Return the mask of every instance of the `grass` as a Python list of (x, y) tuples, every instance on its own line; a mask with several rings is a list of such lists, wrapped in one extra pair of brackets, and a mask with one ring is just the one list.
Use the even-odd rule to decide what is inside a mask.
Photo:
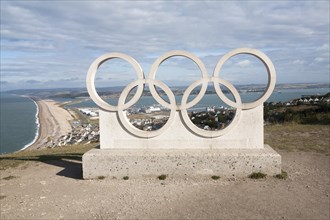
[(98, 142), (93, 144), (83, 145), (77, 145), (58, 147), (49, 149), (35, 150), (27, 150), (6, 154), (0, 155), (0, 170), (5, 170), (9, 168), (21, 166), (26, 168), (26, 163), (30, 161), (34, 161), (41, 162), (53, 160), (59, 161), (64, 160), (76, 160), (81, 161), (83, 154), (89, 150), (98, 146)]
[(124, 180), (128, 180), (130, 178), (128, 176), (124, 176), (123, 179)]
[(261, 179), (266, 177), (267, 175), (263, 173), (259, 172), (254, 172), (248, 176), (250, 177), (248, 178), (255, 179)]
[(284, 179), (284, 180), (288, 178), (288, 176), (287, 172), (282, 170), (281, 173), (282, 174), (278, 174), (273, 177), (280, 179)]
[(276, 149), (290, 151), (318, 152), (319, 153), (330, 153), (330, 125), (305, 125), (293, 123), (285, 123), (283, 124), (279, 124), (269, 125), (265, 126), (265, 143)]
[(98, 176), (97, 179), (101, 180), (105, 179), (105, 176)]
[(220, 176), (214, 176), (216, 175), (210, 177), (214, 180), (216, 180), (220, 179)]
[[(277, 150), (294, 151), (316, 152), (329, 154), (330, 150), (330, 125), (306, 125), (291, 123), (285, 123), (283, 124), (265, 125), (265, 143), (269, 145)], [(81, 161), (82, 155), (87, 151), (99, 145), (97, 142), (92, 144), (84, 145), (76, 145), (59, 147), (50, 149), (34, 150), (28, 150), (7, 154), (0, 155), (0, 170), (4, 170), (13, 167), (20, 166), (21, 169), (28, 166), (29, 161), (41, 161), (58, 160), (56, 161), (65, 160), (77, 160)], [(166, 175), (162, 175), (159, 177), (166, 179)]]
[(161, 180), (165, 180), (167, 177), (167, 175), (163, 174), (157, 177), (159, 178), (157, 179)]

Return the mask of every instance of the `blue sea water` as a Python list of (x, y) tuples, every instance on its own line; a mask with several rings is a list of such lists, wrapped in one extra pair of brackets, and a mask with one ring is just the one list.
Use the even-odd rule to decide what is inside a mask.
[[(0, 154), (12, 152), (19, 150), (31, 144), (35, 141), (38, 128), (38, 121), (36, 118), (37, 110), (37, 106), (30, 98), (4, 93), (0, 93), (1, 97), (0, 102), (0, 112), (1, 117), (0, 123), (1, 127), (0, 132)], [(280, 92), (274, 92), (267, 101), (270, 102), (288, 101), (297, 98), (299, 98), (303, 95), (323, 95), (329, 92), (330, 88), (324, 88), (320, 89), (291, 89), (283, 90)], [(206, 106), (226, 106), (217, 96), (216, 94), (206, 94), (203, 98), (194, 108), (202, 108)], [(143, 96), (135, 105), (136, 107), (149, 106), (157, 103), (151, 96), (150, 96)], [(254, 92), (252, 93), (240, 93), (243, 102), (250, 102), (259, 98), (263, 94)], [(97, 107), (94, 102), (87, 98), (86, 100), (76, 104), (70, 105), (67, 107)], [(118, 99), (108, 99), (107, 101), (112, 104), (117, 105)], [(59, 102), (65, 102), (70, 101), (70, 99), (55, 99)], [(179, 95), (176, 99), (177, 103), (181, 103), (181, 98)], [(190, 100), (194, 98), (194, 96), (190, 96)]]
[[(280, 92), (273, 92), (271, 96), (268, 98), (267, 102), (284, 102), (292, 100), (292, 99), (301, 98), (302, 95), (323, 95), (329, 92), (330, 88), (319, 88), (317, 89), (287, 89)], [(207, 106), (212, 106), (214, 105), (219, 106), (224, 105), (222, 106), (227, 106), (223, 101), (218, 98), (217, 94), (206, 94), (198, 104), (193, 108), (201, 108)], [(262, 96), (262, 92), (253, 92), (249, 93), (240, 93), (241, 98), (243, 103), (254, 101), (258, 99)], [(157, 104), (155, 100), (152, 96), (142, 96), (139, 101), (135, 105), (135, 107), (139, 107), (148, 106), (155, 104)], [(91, 99), (87, 99), (83, 101), (75, 104), (69, 105), (69, 107), (75, 107), (79, 108), (88, 107), (98, 107)], [(105, 101), (113, 105), (117, 105), (119, 99), (106, 99)], [(175, 96), (177, 104), (181, 104), (181, 96)], [(195, 98), (195, 95), (191, 95), (187, 100), (190, 101)], [(227, 97), (233, 100), (232, 95), (230, 94), (226, 94)], [(168, 97), (161, 97), (166, 101), (168, 102)]]
[(37, 107), (34, 101), (29, 98), (5, 93), (0, 93), (0, 129), (0, 154), (20, 150), (28, 146), (34, 142), (36, 138), (38, 130), (38, 123), (36, 115), (37, 113)]

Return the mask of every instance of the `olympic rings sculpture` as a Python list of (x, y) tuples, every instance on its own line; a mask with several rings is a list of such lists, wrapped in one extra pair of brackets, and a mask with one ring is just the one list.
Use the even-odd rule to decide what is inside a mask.
[[(227, 53), (219, 60), (214, 70), (212, 77), (209, 77), (204, 64), (198, 57), (188, 52), (179, 50), (169, 51), (158, 58), (153, 64), (147, 78), (145, 78), (142, 68), (136, 60), (130, 56), (122, 53), (111, 53), (102, 55), (93, 62), (88, 70), (86, 82), (88, 92), (91, 98), (101, 109), (112, 112), (117, 112), (122, 125), (132, 134), (144, 138), (151, 138), (159, 135), (169, 128), (173, 122), (176, 111), (180, 111), (183, 120), (186, 126), (197, 135), (210, 138), (218, 137), (226, 133), (231, 129), (236, 126), (243, 110), (251, 109), (263, 104), (268, 99), (275, 87), (276, 73), (274, 66), (270, 59), (263, 53), (259, 50), (247, 48), (238, 48)], [(239, 54), (247, 54), (252, 55), (261, 60), (266, 68), (268, 75), (268, 81), (267, 88), (263, 95), (256, 101), (248, 103), (242, 103), (240, 95), (234, 86), (229, 82), (219, 77), (219, 73), (224, 63), (232, 57)], [(225, 128), (221, 130), (211, 131), (202, 130), (193, 124), (188, 115), (188, 109), (195, 105), (202, 99), (206, 92), (207, 86), (209, 82), (213, 83), (217, 95), (228, 105), (236, 109), (235, 117), (231, 123)], [(114, 106), (104, 101), (98, 94), (95, 87), (95, 77), (98, 69), (103, 62), (114, 58), (120, 58), (130, 63), (133, 67), (137, 75), (137, 79), (126, 86), (119, 97), (118, 106)], [(201, 71), (202, 78), (192, 83), (184, 92), (180, 105), (177, 104), (173, 93), (169, 87), (161, 81), (156, 79), (156, 74), (158, 69), (162, 62), (174, 56), (178, 56), (185, 57), (195, 62)], [(145, 84), (148, 84), (152, 95), (157, 102), (170, 110), (170, 115), (168, 120), (162, 128), (152, 131), (144, 131), (137, 128), (132, 125), (127, 118), (124, 110), (128, 109), (138, 101), (142, 95)], [(219, 84), (221, 84), (228, 88), (234, 97), (235, 102), (227, 98), (222, 91)], [(199, 93), (194, 99), (187, 103), (190, 93), (201, 84), (201, 89)], [(159, 87), (165, 92), (169, 99), (169, 103), (165, 101), (156, 91), (155, 86)], [(137, 90), (132, 99), (125, 103), (125, 101), (130, 91), (137, 86)]]

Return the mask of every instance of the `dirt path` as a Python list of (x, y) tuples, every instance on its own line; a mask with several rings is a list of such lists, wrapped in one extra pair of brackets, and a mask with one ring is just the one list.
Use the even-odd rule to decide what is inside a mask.
[(288, 180), (280, 180), (270, 176), (263, 180), (239, 179), (221, 179), (216, 181), (209, 178), (205, 179), (169, 179), (162, 181), (155, 178), (143, 179), (116, 180), (112, 179), (94, 180), (81, 180), (81, 161), (69, 160), (38, 162), (30, 162), (22, 167), (0, 171), (1, 177), (0, 183), (1, 191), (1, 219), (124, 219), (215, 219), (330, 219), (329, 209), (330, 205), (329, 190), (330, 183), (329, 178), (330, 167), (329, 161), (330, 157), (326, 154), (280, 151), (283, 161), (283, 169), (288, 172), (289, 176)]

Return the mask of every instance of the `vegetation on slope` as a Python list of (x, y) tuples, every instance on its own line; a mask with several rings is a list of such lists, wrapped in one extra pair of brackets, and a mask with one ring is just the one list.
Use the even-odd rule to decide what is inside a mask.
[(77, 145), (65, 146), (53, 148), (48, 148), (40, 150), (27, 150), (6, 154), (0, 155), (0, 171), (12, 167), (16, 167), (23, 164), (28, 161), (38, 161), (40, 162), (55, 161), (72, 160), (81, 162), (82, 158), (82, 155), (89, 150), (98, 146), (98, 142), (97, 144), (93, 144), (81, 145)]

